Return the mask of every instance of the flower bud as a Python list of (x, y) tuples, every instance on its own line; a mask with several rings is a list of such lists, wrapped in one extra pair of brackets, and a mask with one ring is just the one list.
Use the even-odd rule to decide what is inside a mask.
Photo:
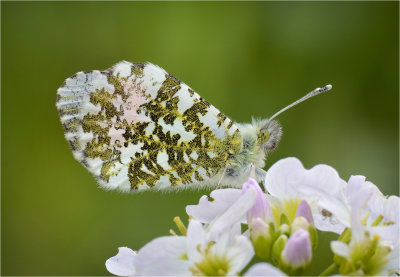
[(312, 249), (309, 234), (305, 229), (300, 229), (291, 235), (281, 254), (281, 258), (284, 264), (288, 266), (289, 268), (294, 270), (301, 268), (306, 268), (310, 264), (312, 256)]
[(273, 259), (275, 262), (279, 262), (281, 255), (282, 252), (288, 240), (288, 237), (285, 235), (280, 235), (278, 239), (274, 242), (272, 249), (272, 255)]
[(283, 224), (279, 226), (279, 231), (283, 234), (290, 235), (290, 226), (287, 224)]
[(309, 223), (313, 225), (314, 223), (311, 209), (307, 202), (304, 200), (303, 199), (299, 205), (298, 205), (295, 217), (301, 216), (305, 218), (308, 222)]
[(250, 232), (250, 237), (253, 244), (254, 249), (257, 256), (265, 260), (267, 260), (270, 258), (271, 246), (273, 239), (274, 227), (273, 223), (268, 224), (260, 218), (257, 218), (252, 221)]
[(247, 191), (247, 190), (251, 188), (255, 189), (257, 193), (257, 197), (255, 202), (253, 206), (247, 213), (247, 217), (249, 224), (255, 218), (259, 218), (266, 219), (267, 217), (271, 217), (272, 219), (272, 211), (264, 193), (258, 184), (254, 179), (250, 178), (249, 178), (247, 182), (243, 185), (242, 190), (243, 193)]
[(305, 230), (307, 231), (310, 225), (308, 221), (302, 216), (299, 216), (295, 218), (291, 226), (291, 232), (292, 234), (301, 229)]

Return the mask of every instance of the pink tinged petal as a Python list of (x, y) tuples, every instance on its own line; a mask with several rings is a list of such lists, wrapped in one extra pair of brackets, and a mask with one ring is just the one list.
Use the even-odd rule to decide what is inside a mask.
[(186, 213), (199, 221), (203, 223), (209, 223), (215, 219), (218, 216), (224, 212), (235, 202), (236, 202), (241, 195), (241, 189), (230, 189), (219, 189), (212, 191), (210, 195), (213, 200), (210, 201), (208, 196), (203, 196), (201, 197), (198, 205), (188, 205), (186, 208)]
[(338, 241), (332, 241), (331, 244), (331, 248), (334, 253), (339, 256), (346, 258), (350, 257), (350, 251), (351, 251), (350, 247), (346, 244), (342, 242)]
[(298, 195), (296, 188), (297, 185), (303, 183), (305, 176), (305, 170), (301, 162), (296, 158), (288, 158), (282, 159), (277, 162), (267, 171), (265, 181), (265, 186), (267, 191), (272, 195), (276, 197), (285, 199), (292, 198), (296, 198)]
[(207, 243), (206, 238), (206, 234), (201, 223), (195, 220), (191, 220), (188, 227), (187, 234), (187, 254), (190, 261), (197, 261), (201, 260), (201, 255), (198, 250), (198, 247), (205, 247)]
[(240, 196), (236, 202), (220, 216), (215, 219), (210, 225), (208, 231), (208, 240), (214, 240), (234, 224), (240, 222), (241, 219), (254, 204), (256, 200), (257, 196), (257, 192), (254, 188), (250, 188)]
[(186, 237), (180, 236), (166, 236), (164, 237), (160, 237), (153, 240), (148, 243), (138, 251), (138, 254), (135, 260), (135, 265), (139, 272), (141, 272), (147, 268), (153, 266), (161, 261), (166, 260), (172, 260), (181, 259), (186, 253)]
[(257, 263), (250, 267), (248, 271), (243, 275), (245, 276), (287, 276), (287, 275), (277, 268), (268, 263)]
[(249, 180), (245, 183), (244, 184), (242, 188), (242, 192), (245, 193), (248, 189), (252, 188), (256, 190), (257, 194), (257, 197), (255, 202), (253, 206), (247, 213), (248, 222), (249, 221), (250, 221), (254, 218), (260, 218), (264, 219), (267, 217), (271, 217), (272, 219), (272, 211), (264, 193), (261, 188), (258, 184), (253, 178), (249, 178)]
[(309, 170), (307, 170), (306, 176), (303, 184), (306, 185), (317, 187), (331, 194), (331, 195), (335, 195), (339, 193), (342, 183), (337, 171), (332, 167), (324, 164), (320, 164), (315, 166)]
[(306, 201), (302, 200), (300, 204), (298, 205), (295, 217), (301, 216), (305, 218), (310, 224), (314, 224), (314, 222), (312, 212), (310, 207)]
[(136, 268), (134, 264), (134, 261), (137, 256), (137, 255), (134, 251), (129, 248), (125, 247), (120, 247), (117, 255), (108, 259), (105, 264), (108, 271), (111, 273), (115, 275), (122, 276), (132, 276), (136, 274)]
[(281, 254), (282, 258), (286, 263), (294, 268), (303, 267), (309, 264), (311, 260), (312, 256), (312, 250), (310, 238), (309, 233), (302, 229), (300, 229), (291, 235)]

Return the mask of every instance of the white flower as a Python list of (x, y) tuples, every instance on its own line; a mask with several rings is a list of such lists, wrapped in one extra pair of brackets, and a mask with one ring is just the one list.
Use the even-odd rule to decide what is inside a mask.
[(370, 214), (372, 210), (368, 210), (370, 199), (377, 195), (381, 192), (371, 183), (366, 184), (364, 176), (352, 176), (349, 181), (348, 185), (345, 189), (345, 196), (351, 216), (350, 229), (346, 232), (351, 232), (351, 236), (348, 241), (343, 236), (341, 240), (331, 242), (331, 247), (333, 252), (345, 260), (340, 263), (339, 272), (342, 274), (373, 275), (389, 275), (399, 270), (398, 236), (399, 232), (398, 223), (394, 222), (388, 225), (379, 225), (379, 220), (371, 224), (365, 224), (367, 218)]

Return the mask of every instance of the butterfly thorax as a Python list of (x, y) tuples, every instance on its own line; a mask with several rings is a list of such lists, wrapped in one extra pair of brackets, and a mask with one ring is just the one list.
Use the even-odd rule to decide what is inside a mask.
[(282, 133), (280, 124), (276, 121), (253, 119), (252, 124), (237, 124), (241, 139), (241, 145), (240, 150), (229, 157), (228, 166), (225, 173), (228, 180), (225, 182), (236, 183), (240, 183), (242, 178), (247, 178), (250, 171), (251, 164), (257, 168), (263, 168), (265, 164), (265, 160), (269, 152), (276, 148)]

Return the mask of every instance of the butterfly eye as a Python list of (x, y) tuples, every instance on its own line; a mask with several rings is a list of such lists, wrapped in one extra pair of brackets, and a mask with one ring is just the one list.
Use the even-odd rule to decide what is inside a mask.
[(270, 134), (268, 130), (267, 129), (264, 129), (260, 130), (260, 131), (258, 135), (258, 139), (259, 143), (266, 143), (270, 137)]

